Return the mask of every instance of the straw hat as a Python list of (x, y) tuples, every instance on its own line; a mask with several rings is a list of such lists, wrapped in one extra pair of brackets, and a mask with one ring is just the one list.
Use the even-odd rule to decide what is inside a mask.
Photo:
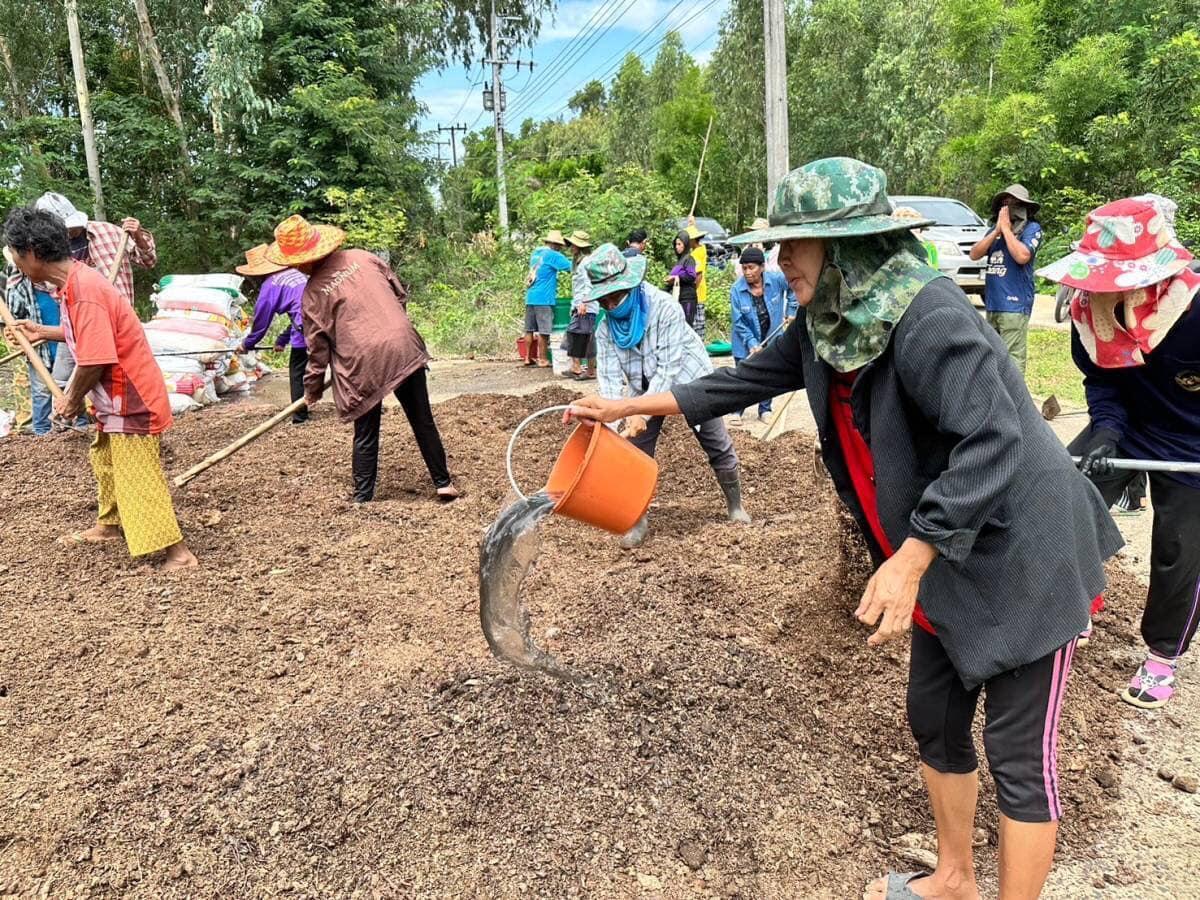
[(338, 249), (345, 242), (345, 233), (340, 229), (332, 226), (311, 224), (301, 216), (293, 215), (281, 223), (274, 231), (275, 241), (267, 248), (265, 256), (269, 262), (288, 267), (304, 264), (322, 259)]
[(267, 258), (268, 244), (262, 244), (245, 251), (246, 264), (235, 268), (235, 271), (239, 274), (252, 277), (269, 275), (282, 271), (286, 268), (284, 265), (272, 263)]
[(751, 224), (751, 230), (762, 230), (770, 227), (770, 223), (768, 219), (764, 217), (756, 217)]
[(552, 229), (546, 235), (543, 239), (543, 242), (549, 244), (555, 244), (561, 246), (563, 246), (567, 243), (560, 230)]
[(590, 235), (582, 230), (576, 230), (565, 240), (571, 245), (580, 249), (589, 249), (592, 245)]
[(702, 231), (693, 223), (686, 228), (686, 232), (691, 239), (698, 240), (706, 236), (707, 232)]
[(898, 221), (911, 222), (925, 221), (926, 217), (914, 208), (906, 206), (901, 206), (894, 209), (891, 216)]

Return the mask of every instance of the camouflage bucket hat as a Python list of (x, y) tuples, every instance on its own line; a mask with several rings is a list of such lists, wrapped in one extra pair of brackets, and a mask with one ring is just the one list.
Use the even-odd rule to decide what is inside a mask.
[(600, 246), (586, 261), (586, 272), (592, 287), (591, 294), (592, 300), (637, 287), (644, 280), (647, 263), (645, 256), (625, 257), (613, 243), (607, 243)]
[(887, 179), (882, 170), (852, 158), (834, 157), (814, 161), (791, 171), (778, 185), (768, 227), (731, 238), (731, 243), (740, 244), (807, 238), (835, 239), (910, 230), (933, 225), (933, 220), (895, 219), (886, 191)]

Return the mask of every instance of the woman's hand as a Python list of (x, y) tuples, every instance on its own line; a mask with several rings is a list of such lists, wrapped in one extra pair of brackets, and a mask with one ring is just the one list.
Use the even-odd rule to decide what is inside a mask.
[(894, 555), (882, 564), (869, 581), (855, 615), (864, 625), (873, 626), (879, 621), (879, 627), (868, 639), (868, 645), (878, 646), (910, 630), (921, 579), (937, 553), (932, 545), (910, 537)]
[(624, 409), (625, 405), (622, 401), (607, 400), (597, 396), (589, 396), (574, 401), (569, 409), (564, 412), (563, 423), (568, 424), (576, 419), (607, 423), (614, 422), (625, 417)]

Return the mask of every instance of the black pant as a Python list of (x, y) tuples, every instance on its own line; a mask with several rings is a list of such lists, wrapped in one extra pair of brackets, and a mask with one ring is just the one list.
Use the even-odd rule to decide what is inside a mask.
[[(307, 348), (301, 347), (292, 347), (290, 351), (289, 364), (290, 397), (293, 403), (304, 397), (304, 379), (308, 358)], [(309, 420), (309, 412), (307, 408), (303, 408), (292, 415), (292, 424), (300, 424)]]
[[(404, 411), (412, 428), (421, 454), (436, 487), (444, 487), (451, 484), (446, 455), (430, 406), (425, 369), (418, 369), (393, 391)], [(382, 408), (381, 403), (355, 420), (352, 470), (354, 481), (354, 499), (358, 502), (370, 501), (374, 497), (377, 475)]]
[(981, 689), (985, 695), (985, 721), (983, 735), (989, 766), (997, 787), (997, 803), (1003, 815), (1020, 822), (1057, 821), (1061, 816), (1056, 762), (1058, 725), (1075, 645), (1074, 641), (1038, 660), (990, 679), (981, 687), (968, 692), (939, 638), (914, 625), (907, 697), (908, 718), (923, 762), (939, 773), (967, 774), (977, 770), (977, 758), (971, 729)]
[[(1153, 509), (1149, 588), (1141, 625), (1142, 636), (1148, 648), (1158, 655), (1173, 659), (1186, 652), (1195, 634), (1200, 613), (1200, 490), (1181, 483), (1165, 473), (1151, 472), (1149, 476), (1150, 496)], [(1141, 473), (1129, 470), (1115, 470), (1111, 475), (1092, 479), (1107, 504), (1111, 506)], [(1079, 456), (1090, 434), (1086, 429), (1069, 447), (1070, 452)]]

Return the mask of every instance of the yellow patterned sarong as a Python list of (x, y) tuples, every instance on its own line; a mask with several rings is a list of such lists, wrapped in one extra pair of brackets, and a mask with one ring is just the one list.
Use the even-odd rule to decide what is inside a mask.
[(121, 525), (131, 556), (136, 557), (162, 550), (181, 541), (182, 537), (159, 456), (160, 435), (131, 435), (98, 433), (88, 453), (98, 485), (98, 525)]

